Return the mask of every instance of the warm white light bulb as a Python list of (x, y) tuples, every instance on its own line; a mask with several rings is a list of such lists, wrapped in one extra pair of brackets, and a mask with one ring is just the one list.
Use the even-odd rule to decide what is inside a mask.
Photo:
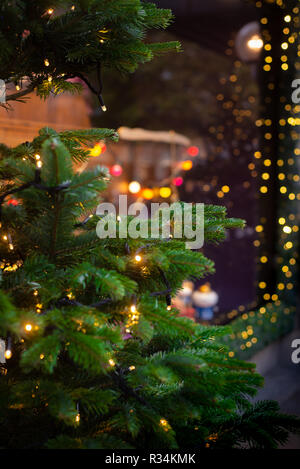
[(136, 181), (132, 181), (129, 185), (128, 188), (130, 193), (134, 194), (138, 193), (141, 189), (141, 187), (140, 183)]
[(6, 359), (10, 359), (12, 355), (12, 354), (11, 350), (7, 349), (5, 352), (5, 357)]
[(263, 45), (263, 41), (260, 37), (259, 35), (255, 34), (248, 40), (247, 45), (251, 50), (258, 50), (262, 49)]

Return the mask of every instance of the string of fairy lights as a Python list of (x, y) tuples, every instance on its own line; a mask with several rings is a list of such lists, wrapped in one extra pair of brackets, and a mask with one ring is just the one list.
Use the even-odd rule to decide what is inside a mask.
[[(255, 157), (260, 163), (262, 182), (259, 189), (262, 202), (263, 211), (260, 224), (255, 227), (258, 237), (256, 243), (260, 250), (261, 277), (258, 285), (264, 300), (294, 302), (297, 269), (298, 245), (298, 206), (300, 198), (299, 185), (299, 178), (296, 158), (299, 153), (297, 146), (299, 135), (297, 131), (297, 120), (296, 116), (300, 109), (300, 105), (294, 105), (291, 100), (291, 83), (300, 64), (297, 60), (299, 56), (299, 8), (296, 2), (284, 2), (279, 0), (263, 4), (257, 1), (256, 6), (261, 12), (260, 16), (261, 30), (264, 46), (262, 69), (262, 83), (264, 94), (264, 116), (257, 121), (257, 126), (261, 128), (262, 138), (261, 151), (256, 153)], [(266, 234), (272, 213), (268, 215), (268, 209), (270, 202), (278, 205), (276, 216), (277, 231), (275, 240), (276, 246), (274, 253), (270, 252), (270, 236)], [(275, 268), (276, 272), (274, 282), (270, 284), (268, 278), (270, 271)], [(276, 111), (273, 104), (276, 103)]]
[[(254, 152), (254, 159), (249, 165), (254, 177), (259, 179), (259, 195), (261, 211), (259, 222), (255, 228), (257, 236), (253, 243), (259, 252), (257, 259), (259, 272), (258, 285), (258, 300), (247, 306), (241, 305), (226, 316), (230, 319), (240, 316), (246, 327), (238, 333), (241, 350), (251, 349), (259, 340), (257, 332), (266, 320), (273, 324), (282, 323), (284, 316), (289, 316), (296, 310), (299, 249), (299, 222), (300, 180), (297, 158), (300, 154), (299, 145), (300, 105), (292, 102), (292, 82), (300, 70), (300, 43), (299, 39), (300, 27), (299, 5), (297, 1), (268, 0), (255, 2), (260, 17), (261, 35), (253, 45), (262, 49), (261, 66), (261, 83), (263, 114), (256, 122), (262, 136), (260, 150)], [(230, 356), (234, 356), (234, 352), (230, 351)], [(234, 333), (232, 339), (236, 338)]]

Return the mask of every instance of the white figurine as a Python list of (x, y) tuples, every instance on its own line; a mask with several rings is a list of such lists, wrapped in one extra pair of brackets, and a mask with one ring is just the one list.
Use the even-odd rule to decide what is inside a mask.
[(212, 290), (209, 283), (205, 283), (207, 284), (202, 285), (193, 293), (192, 298), (193, 302), (196, 312), (196, 319), (201, 320), (212, 320), (214, 313), (214, 308), (217, 304), (219, 299), (218, 294)]

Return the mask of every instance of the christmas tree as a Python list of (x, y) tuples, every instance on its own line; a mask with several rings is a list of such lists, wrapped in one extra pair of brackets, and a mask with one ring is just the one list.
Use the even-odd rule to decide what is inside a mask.
[[(263, 381), (252, 365), (232, 358), (224, 346), (218, 345), (217, 337), (228, 332), (227, 328), (202, 326), (179, 316), (171, 307), (171, 299), (186, 278), (199, 278), (213, 272), (213, 263), (201, 253), (185, 249), (185, 239), (162, 238), (133, 239), (117, 237), (100, 239), (95, 229), (101, 217), (95, 213), (99, 198), (109, 179), (104, 167), (76, 174), (74, 163), (89, 158), (88, 144), (118, 138), (114, 130), (102, 129), (58, 132), (45, 127), (34, 140), (12, 148), (1, 145), (0, 173), (1, 177), (1, 251), (0, 336), (5, 357), (1, 366), (0, 393), (0, 439), (2, 448), (147, 448), (192, 448), (275, 447), (286, 440), (290, 431), (299, 431), (299, 420), (292, 416), (280, 414), (276, 402), (261, 402), (254, 405), (249, 401)], [(5, 82), (14, 82), (18, 89), (7, 97), (7, 102), (22, 99), (33, 90), (43, 97), (64, 91), (78, 91), (78, 84), (67, 80), (78, 76), (96, 93), (104, 111), (100, 65), (130, 72), (156, 53), (178, 48), (178, 44), (148, 44), (143, 41), (148, 28), (168, 26), (172, 13), (139, 0), (82, 0), (71, 2), (63, 1), (1, 2), (0, 68), (6, 71)], [(243, 221), (227, 218), (225, 208), (207, 205), (205, 209), (204, 242), (218, 242), (224, 238), (226, 229), (243, 226)], [(90, 74), (97, 77), (97, 85), (90, 82)]]

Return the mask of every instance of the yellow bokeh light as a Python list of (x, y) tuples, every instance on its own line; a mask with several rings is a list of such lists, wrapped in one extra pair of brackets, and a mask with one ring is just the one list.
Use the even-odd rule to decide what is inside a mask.
[(171, 192), (171, 188), (167, 187), (161, 187), (159, 191), (160, 195), (162, 198), (166, 198), (170, 197), (172, 190)]
[(6, 359), (10, 359), (12, 356), (12, 351), (8, 349), (4, 352), (6, 353), (4, 354)]
[(181, 168), (186, 171), (190, 170), (192, 168), (193, 164), (194, 163), (190, 160), (185, 160), (187, 161), (183, 161), (181, 164)]
[(142, 197), (143, 197), (148, 200), (152, 199), (154, 196), (154, 191), (151, 189), (147, 188), (142, 191)]
[(93, 157), (97, 157), (101, 155), (102, 151), (102, 148), (100, 144), (96, 144), (93, 148), (90, 149), (89, 154), (89, 155)]

